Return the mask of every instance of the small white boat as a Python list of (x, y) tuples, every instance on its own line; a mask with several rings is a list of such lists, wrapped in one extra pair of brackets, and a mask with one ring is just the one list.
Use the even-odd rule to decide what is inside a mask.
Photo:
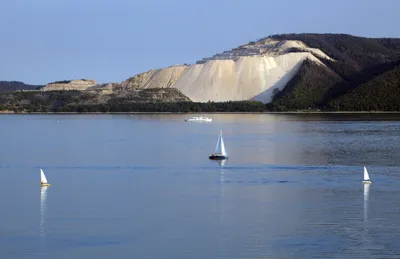
[(365, 166), (364, 167), (364, 178), (363, 183), (368, 183), (366, 184), (371, 183), (373, 182), (371, 181), (367, 170)]
[(41, 175), (41, 184), (42, 188), (44, 186), (50, 186), (50, 183), (48, 183), (47, 179), (42, 169), (40, 169)]
[(212, 122), (212, 118), (205, 117), (201, 116), (196, 116), (186, 119), (185, 120), (185, 121), (190, 122)]
[(209, 159), (214, 160), (223, 160), (228, 158), (228, 155), (225, 149), (224, 142), (222, 135), (222, 131), (220, 131), (220, 134), (218, 138), (214, 153), (209, 156)]

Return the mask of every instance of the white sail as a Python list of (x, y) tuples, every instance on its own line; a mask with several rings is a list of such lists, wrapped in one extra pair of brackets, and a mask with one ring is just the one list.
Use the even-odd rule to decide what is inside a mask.
[(41, 183), (48, 183), (47, 179), (42, 169), (40, 169), (41, 175)]
[(225, 156), (227, 155), (225, 148), (223, 139), (222, 135), (222, 131), (221, 131), (219, 136), (218, 139), (217, 144), (215, 150), (215, 154), (221, 154)]
[(370, 181), (370, 178), (367, 170), (365, 166), (364, 167), (364, 181)]
[(222, 131), (221, 133), (221, 139), (220, 143), (221, 147), (221, 155), (222, 153), (225, 157), (227, 154), (225, 149), (224, 142), (222, 136)]
[(219, 135), (217, 142), (214, 153), (220, 153), (220, 137)]

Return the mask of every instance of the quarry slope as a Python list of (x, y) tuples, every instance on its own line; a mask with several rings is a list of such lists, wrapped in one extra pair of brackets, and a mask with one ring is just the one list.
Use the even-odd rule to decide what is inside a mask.
[(141, 88), (164, 88), (171, 87), (187, 70), (189, 66), (181, 65), (176, 65), (161, 69), (151, 70), (147, 72), (139, 74), (135, 76), (128, 79), (121, 83), (121, 87), (124, 89)]
[(321, 64), (319, 60), (309, 53), (289, 53), (275, 57), (261, 56), (245, 57), (241, 57), (236, 60), (215, 60), (209, 61), (204, 64), (198, 64), (191, 66), (188, 70), (173, 86), (179, 90), (193, 101), (200, 102), (214, 101), (219, 102), (223, 101), (254, 100), (266, 103), (272, 101), (273, 93), (275, 89), (282, 90), (289, 81), (298, 71), (303, 61), (307, 59)]
[(122, 89), (149, 88), (159, 88), (172, 87), (178, 89), (192, 101), (199, 102), (215, 101), (213, 102), (248, 100), (254, 100), (266, 103), (271, 102), (276, 91), (281, 91), (296, 74), (306, 59), (327, 69), (320, 59), (334, 60), (318, 49), (308, 47), (304, 42), (293, 40), (276, 40), (267, 38), (238, 47), (213, 56), (209, 58), (204, 58), (193, 65), (177, 65), (162, 69), (153, 70), (136, 75), (121, 83)]

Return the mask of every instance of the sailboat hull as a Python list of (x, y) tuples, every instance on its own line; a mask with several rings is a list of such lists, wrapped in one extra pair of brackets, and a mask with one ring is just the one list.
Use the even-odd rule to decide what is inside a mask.
[(46, 186), (50, 186), (52, 184), (48, 183), (41, 183), (42, 188), (43, 187)]
[(228, 159), (228, 156), (220, 155), (213, 154), (209, 156), (209, 159), (214, 160), (223, 160)]
[(364, 180), (363, 183), (366, 184), (371, 184), (373, 182), (369, 180)]

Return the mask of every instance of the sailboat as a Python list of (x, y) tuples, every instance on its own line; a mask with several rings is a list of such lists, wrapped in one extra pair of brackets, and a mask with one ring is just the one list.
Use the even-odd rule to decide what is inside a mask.
[(365, 166), (364, 167), (364, 178), (363, 183), (370, 184), (368, 183), (372, 183), (372, 181), (371, 181), (367, 170)]
[(50, 186), (50, 183), (48, 183), (47, 179), (42, 169), (40, 169), (41, 175), (41, 186)]
[(209, 159), (216, 160), (223, 160), (228, 158), (228, 156), (226, 152), (222, 135), (222, 131), (220, 131), (220, 135), (219, 135), (217, 143), (215, 149), (214, 153), (209, 156)]

